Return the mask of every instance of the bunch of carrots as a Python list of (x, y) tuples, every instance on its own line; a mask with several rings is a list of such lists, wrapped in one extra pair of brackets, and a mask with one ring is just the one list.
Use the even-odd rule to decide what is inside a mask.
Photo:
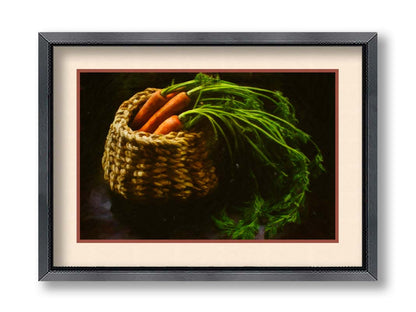
[(162, 90), (159, 90), (152, 94), (136, 115), (131, 125), (131, 129), (135, 130), (158, 134), (167, 134), (173, 131), (178, 131), (182, 129), (182, 124), (177, 115), (185, 109), (186, 109), (191, 100), (185, 92), (173, 92), (166, 95), (162, 95)]
[(188, 109), (194, 95), (199, 95), (197, 101), (200, 100), (200, 95), (204, 92), (207, 87), (215, 85), (221, 82), (225, 84), (225, 81), (220, 81), (218, 77), (213, 77), (200, 73), (193, 80), (172, 85), (164, 89), (155, 91), (137, 113), (131, 124), (133, 130), (163, 135), (175, 131), (179, 131), (183, 129), (183, 124), (178, 115)]
[[(242, 170), (241, 165), (245, 163), (251, 164), (244, 168), (244, 179), (250, 180), (251, 190), (251, 200), (236, 207), (229, 203), (225, 203), (223, 212), (219, 218), (214, 218), (215, 223), (228, 237), (251, 239), (257, 234), (260, 225), (264, 226), (265, 235), (272, 238), (285, 224), (299, 221), (299, 210), (304, 204), (305, 196), (309, 186), (309, 177), (312, 170), (324, 171), (322, 154), (310, 136), (295, 126), (297, 122), (292, 104), (279, 92), (248, 86), (243, 86), (222, 80), (217, 76), (209, 76), (200, 72), (193, 80), (175, 84), (154, 92), (137, 113), (130, 125), (133, 130), (163, 135), (173, 132), (192, 129), (202, 122), (211, 126), (216, 141), (222, 141), (228, 152), (230, 174), (238, 175)], [(316, 152), (312, 160), (301, 151), (302, 144), (311, 144)], [(237, 221), (229, 216), (231, 212), (240, 214), (241, 219)]]
[[(202, 74), (198, 74), (196, 78), (193, 80), (171, 86), (153, 93), (136, 115), (131, 124), (131, 128), (134, 130), (157, 134), (167, 134), (174, 131), (179, 131), (184, 127), (178, 116), (178, 114), (186, 110), (191, 102), (190, 93), (191, 95), (193, 91), (188, 89), (192, 86), (201, 85), (202, 81), (213, 81), (209, 76)], [(184, 91), (187, 87), (189, 92)]]

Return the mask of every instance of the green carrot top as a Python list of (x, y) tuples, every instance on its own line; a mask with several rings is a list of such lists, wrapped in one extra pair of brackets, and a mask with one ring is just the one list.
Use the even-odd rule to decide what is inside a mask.
[[(227, 237), (252, 239), (258, 233), (260, 226), (264, 227), (266, 237), (272, 238), (288, 223), (300, 222), (300, 209), (304, 207), (306, 195), (309, 189), (311, 171), (324, 172), (322, 155), (317, 145), (308, 134), (298, 128), (293, 106), (281, 92), (268, 90), (256, 87), (242, 86), (222, 80), (218, 76), (209, 76), (200, 72), (193, 80), (172, 85), (162, 90), (162, 95), (177, 91), (185, 91), (192, 100), (193, 106), (180, 114), (179, 118), (184, 125), (184, 129), (191, 129), (198, 127), (210, 128), (213, 133), (217, 146), (225, 146), (225, 152), (222, 165), (226, 170), (229, 181), (237, 179), (247, 181), (251, 187), (248, 191), (251, 195), (246, 202), (236, 204), (228, 202), (223, 203), (223, 209), (220, 215), (214, 218), (215, 223)], [(310, 145), (315, 152), (309, 157), (301, 150), (304, 145)]]

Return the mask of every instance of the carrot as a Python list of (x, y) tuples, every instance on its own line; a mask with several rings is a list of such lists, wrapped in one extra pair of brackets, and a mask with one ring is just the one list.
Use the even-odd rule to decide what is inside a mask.
[(190, 97), (188, 96), (186, 92), (180, 92), (170, 100), (155, 113), (138, 131), (142, 131), (152, 133), (156, 130), (161, 123), (173, 115), (179, 114), (180, 113), (187, 108), (188, 105), (191, 101)]
[(167, 134), (174, 131), (176, 132), (182, 129), (182, 124), (177, 115), (173, 115), (160, 124), (158, 128), (154, 131), (154, 134)]
[(130, 127), (134, 130), (139, 128), (143, 126), (155, 112), (159, 109), (170, 99), (171, 95), (169, 94), (165, 97), (161, 95), (161, 90), (157, 90), (159, 91), (154, 92), (142, 107), (136, 115)]
[(172, 92), (168, 94), (165, 96), (166, 99), (169, 100), (178, 94), (180, 92)]

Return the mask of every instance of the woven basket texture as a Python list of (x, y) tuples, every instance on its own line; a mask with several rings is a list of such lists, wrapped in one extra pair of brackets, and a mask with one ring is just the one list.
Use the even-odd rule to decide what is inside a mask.
[(186, 131), (172, 132), (166, 135), (151, 134), (132, 130), (129, 124), (137, 112), (156, 89), (151, 87), (136, 94), (120, 106), (111, 125), (106, 139), (102, 163), (104, 178), (109, 184), (111, 190), (127, 199), (140, 200), (165, 199), (177, 199), (181, 200), (206, 196), (217, 184), (217, 178), (214, 165), (209, 156), (207, 145), (202, 132), (190, 132)]

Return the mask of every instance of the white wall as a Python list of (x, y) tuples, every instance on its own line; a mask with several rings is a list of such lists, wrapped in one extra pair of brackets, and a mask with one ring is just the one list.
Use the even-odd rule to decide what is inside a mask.
[[(1, 306), (10, 306), (3, 311), (20, 311), (26, 309), (72, 311), (76, 310), (113, 311), (137, 310), (162, 311), (202, 311), (217, 310), (242, 311), (269, 310), (302, 311), (313, 310), (328, 311), (396, 309), (406, 303), (413, 307), (414, 292), (413, 243), (416, 214), (416, 206), (414, 201), (415, 151), (414, 127), (415, 121), (415, 50), (414, 40), (415, 16), (409, 1), (382, 2), (348, 1), (229, 1), (221, 0), (199, 1), (77, 1), (39, 1), (3, 1), (0, 17), (1, 29), (1, 128), (2, 137), (1, 160), (2, 193), (1, 234)], [(294, 283), (52, 283), (37, 283), (37, 33), (47, 31), (375, 31), (379, 33), (379, 268), (379, 281), (375, 283)]]

